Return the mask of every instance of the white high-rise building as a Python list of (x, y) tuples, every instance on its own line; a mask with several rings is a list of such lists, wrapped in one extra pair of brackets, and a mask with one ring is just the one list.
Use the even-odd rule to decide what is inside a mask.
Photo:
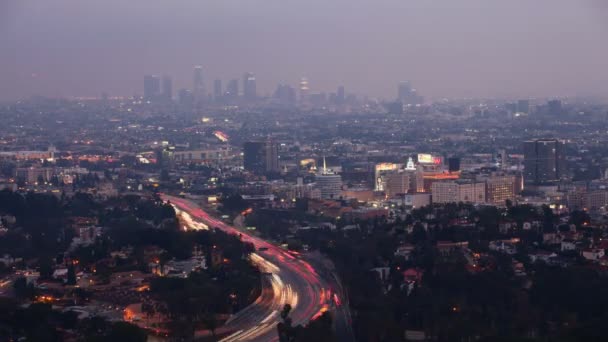
[(331, 170), (327, 168), (325, 159), (324, 157), (323, 164), (323, 168), (321, 173), (316, 175), (316, 187), (320, 190), (321, 198), (326, 199), (338, 199), (341, 197), (342, 187), (342, 180), (340, 175), (335, 173)]

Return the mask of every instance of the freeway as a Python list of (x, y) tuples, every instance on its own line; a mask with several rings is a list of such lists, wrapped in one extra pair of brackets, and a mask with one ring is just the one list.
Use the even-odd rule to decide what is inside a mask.
[(350, 314), (345, 306), (341, 288), (337, 288), (335, 277), (330, 277), (324, 269), (319, 272), (306, 260), (262, 239), (239, 230), (209, 215), (194, 202), (173, 196), (163, 195), (163, 199), (171, 202), (180, 213), (186, 213), (193, 230), (210, 227), (217, 228), (231, 234), (241, 235), (243, 241), (252, 243), (258, 252), (252, 254), (251, 258), (264, 274), (262, 295), (252, 304), (232, 316), (218, 332), (225, 336), (221, 341), (229, 342), (238, 341), (278, 341), (277, 326), (281, 319), (280, 312), (286, 303), (292, 306), (290, 316), (294, 325), (305, 324), (328, 310), (339, 317), (334, 317), (337, 336), (342, 341), (353, 341), (350, 329)]

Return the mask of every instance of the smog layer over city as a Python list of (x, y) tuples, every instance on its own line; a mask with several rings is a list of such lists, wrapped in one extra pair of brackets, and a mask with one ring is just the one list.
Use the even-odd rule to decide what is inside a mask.
[(129, 341), (382, 342), (421, 341), (538, 342), (605, 341), (608, 307), (608, 2), (601, 0), (321, 0), (295, 1), (263, 0), (88, 0), (0, 0), (0, 307), (0, 341)]

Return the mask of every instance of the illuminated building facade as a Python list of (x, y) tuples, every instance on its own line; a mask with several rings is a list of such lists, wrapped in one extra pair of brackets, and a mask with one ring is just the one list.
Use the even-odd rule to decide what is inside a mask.
[(507, 200), (514, 200), (516, 196), (518, 187), (519, 177), (512, 175), (493, 175), (486, 180), (487, 198), (487, 202), (491, 204), (500, 206), (505, 205)]
[(341, 197), (342, 189), (342, 180), (340, 175), (335, 173), (331, 170), (327, 168), (325, 159), (324, 157), (323, 164), (323, 168), (321, 173), (316, 175), (316, 186), (318, 190), (319, 188), (321, 198), (326, 199), (338, 199)]
[(433, 203), (456, 203), (460, 202), (467, 203), (486, 203), (486, 186), (485, 182), (473, 182), (475, 181), (467, 182), (443, 181), (441, 182), (434, 182), (432, 185), (432, 197)]
[(395, 172), (400, 168), (400, 164), (390, 163), (380, 163), (375, 165), (375, 172), (374, 176), (375, 182), (375, 191), (385, 191), (386, 184), (388, 175)]

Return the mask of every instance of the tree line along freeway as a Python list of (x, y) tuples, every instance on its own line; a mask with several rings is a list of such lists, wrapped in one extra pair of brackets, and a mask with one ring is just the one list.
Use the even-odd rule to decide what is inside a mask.
[(318, 271), (306, 260), (260, 238), (239, 230), (211, 216), (197, 204), (189, 200), (169, 195), (162, 195), (163, 200), (169, 201), (184, 220), (188, 229), (207, 229), (211, 227), (240, 236), (243, 241), (253, 244), (257, 253), (252, 253), (251, 259), (260, 269), (264, 273), (262, 294), (255, 302), (232, 316), (219, 331), (225, 336), (221, 341), (278, 341), (277, 325), (281, 320), (280, 313), (286, 303), (292, 306), (290, 316), (294, 325), (304, 324), (330, 310), (335, 323), (336, 333), (340, 340), (352, 341), (352, 333), (350, 329), (350, 315), (344, 301), (340, 285), (335, 274), (324, 269)]

